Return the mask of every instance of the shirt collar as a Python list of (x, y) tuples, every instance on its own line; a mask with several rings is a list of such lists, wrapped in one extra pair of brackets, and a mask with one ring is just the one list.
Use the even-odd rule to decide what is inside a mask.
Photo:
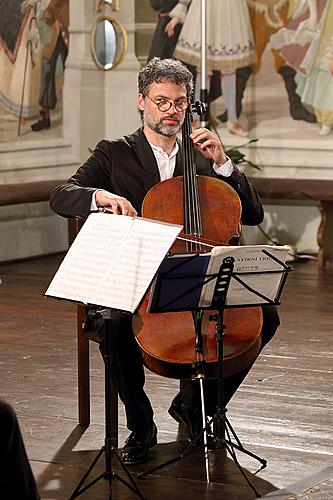
[[(163, 149), (155, 145), (148, 140), (149, 143), (153, 150), (161, 154), (165, 155), (166, 153)], [(171, 158), (176, 155), (179, 149), (179, 145), (177, 141), (176, 140), (175, 145), (169, 157), (170, 158)]]

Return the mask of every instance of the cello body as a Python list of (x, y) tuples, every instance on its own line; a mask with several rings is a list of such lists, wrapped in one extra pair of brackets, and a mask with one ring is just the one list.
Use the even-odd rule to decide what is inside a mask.
[[(146, 366), (154, 372), (163, 376), (180, 379), (193, 378), (193, 366), (196, 360), (195, 343), (195, 329), (191, 311), (156, 314), (147, 313), (149, 292), (141, 305), (138, 316), (133, 317), (133, 329)], [(241, 205), (237, 193), (227, 184), (219, 179), (203, 176), (196, 176), (198, 194), (202, 216), (203, 240), (216, 242), (221, 245), (227, 245), (231, 239), (239, 236)], [(253, 363), (259, 353), (261, 343), (262, 311), (260, 307), (224, 309), (224, 345), (223, 372), (224, 376), (233, 375)], [(183, 207), (184, 199), (184, 177), (175, 177), (155, 185), (147, 194), (143, 202), (142, 213), (144, 217), (172, 223), (185, 225)], [(217, 351), (215, 325), (209, 318), (214, 311), (204, 311), (202, 318), (203, 355), (205, 375), (208, 379), (217, 376)], [(186, 244), (178, 241), (171, 250), (182, 254), (187, 251)]]
[[(202, 242), (210, 242), (214, 245), (226, 245), (240, 236), (241, 203), (236, 191), (224, 181), (214, 177), (197, 175), (193, 145), (190, 136), (192, 129), (192, 109), (190, 106), (186, 113), (182, 130), (183, 175), (166, 180), (155, 185), (145, 196), (142, 207), (142, 215), (146, 218), (183, 225), (184, 229), (183, 236), (191, 241), (177, 240), (171, 251), (175, 253), (200, 253), (208, 250)], [(200, 312), (200, 321), (197, 314), (195, 321), (192, 311), (153, 314), (147, 313), (149, 291), (141, 305), (137, 315), (133, 315), (133, 329), (142, 354), (145, 365), (154, 372), (167, 377), (183, 379), (196, 377), (199, 364), (204, 370), (204, 378), (217, 377), (218, 357), (215, 322), (210, 320), (215, 311), (205, 310)], [(223, 338), (224, 342), (223, 375), (228, 376), (237, 373), (253, 363), (260, 350), (261, 343), (262, 311), (260, 307), (223, 309)], [(198, 114), (204, 113), (202, 103), (198, 102), (194, 105)], [(198, 342), (198, 331), (200, 331), (200, 342)], [(220, 317), (222, 311), (217, 311)]]

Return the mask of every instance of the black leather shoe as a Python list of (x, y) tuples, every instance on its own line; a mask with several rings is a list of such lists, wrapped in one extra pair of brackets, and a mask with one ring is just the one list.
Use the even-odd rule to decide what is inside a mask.
[(200, 412), (197, 408), (193, 408), (189, 405), (184, 404), (178, 396), (172, 402), (168, 412), (177, 422), (182, 424), (185, 426), (189, 439), (192, 441), (196, 435), (202, 431), (202, 418)]
[(126, 465), (135, 465), (144, 462), (148, 457), (149, 449), (157, 444), (157, 428), (154, 422), (150, 427), (144, 430), (140, 431), (133, 431), (128, 437), (122, 450), (120, 455), (122, 462)]
[(226, 110), (225, 112), (217, 116), (217, 118), (220, 122), (224, 123), (227, 122), (228, 118), (228, 115)]
[(38, 121), (31, 125), (32, 132), (33, 131), (39, 131), (46, 128), (49, 129), (51, 124), (49, 116), (46, 115), (40, 112), (41, 116)]
[(299, 102), (295, 101), (297, 102), (291, 102), (290, 107), (290, 113), (293, 119), (296, 120), (303, 120), (307, 122), (314, 123), (318, 120), (317, 119), (315, 115), (307, 110), (300, 100)]

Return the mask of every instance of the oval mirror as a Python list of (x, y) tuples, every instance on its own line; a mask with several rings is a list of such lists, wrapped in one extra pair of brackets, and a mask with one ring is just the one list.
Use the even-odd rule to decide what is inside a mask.
[(127, 49), (127, 35), (125, 30), (119, 22), (111, 18), (103, 17), (96, 20), (91, 32), (91, 50), (94, 61), (99, 69), (106, 70), (115, 68), (121, 61)]

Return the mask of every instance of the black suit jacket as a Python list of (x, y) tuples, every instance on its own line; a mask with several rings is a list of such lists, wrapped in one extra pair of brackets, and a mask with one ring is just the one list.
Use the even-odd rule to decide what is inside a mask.
[[(89, 215), (92, 196), (96, 189), (103, 189), (124, 197), (130, 201), (139, 214), (144, 197), (151, 187), (160, 182), (160, 177), (157, 163), (153, 152), (142, 130), (138, 129), (135, 133), (112, 141), (106, 140), (100, 141), (89, 158), (66, 183), (55, 188), (50, 194), (50, 203), (52, 210), (65, 217), (76, 217), (85, 218)], [(234, 165), (234, 172), (228, 177), (219, 177), (236, 190), (240, 198), (242, 206), (242, 224), (253, 225), (259, 224), (263, 218), (263, 208), (259, 197), (255, 189), (250, 183), (243, 172)], [(218, 177), (212, 166), (212, 162), (195, 152), (197, 169), (197, 174)], [(174, 176), (182, 175), (182, 155), (180, 150), (177, 155)]]

